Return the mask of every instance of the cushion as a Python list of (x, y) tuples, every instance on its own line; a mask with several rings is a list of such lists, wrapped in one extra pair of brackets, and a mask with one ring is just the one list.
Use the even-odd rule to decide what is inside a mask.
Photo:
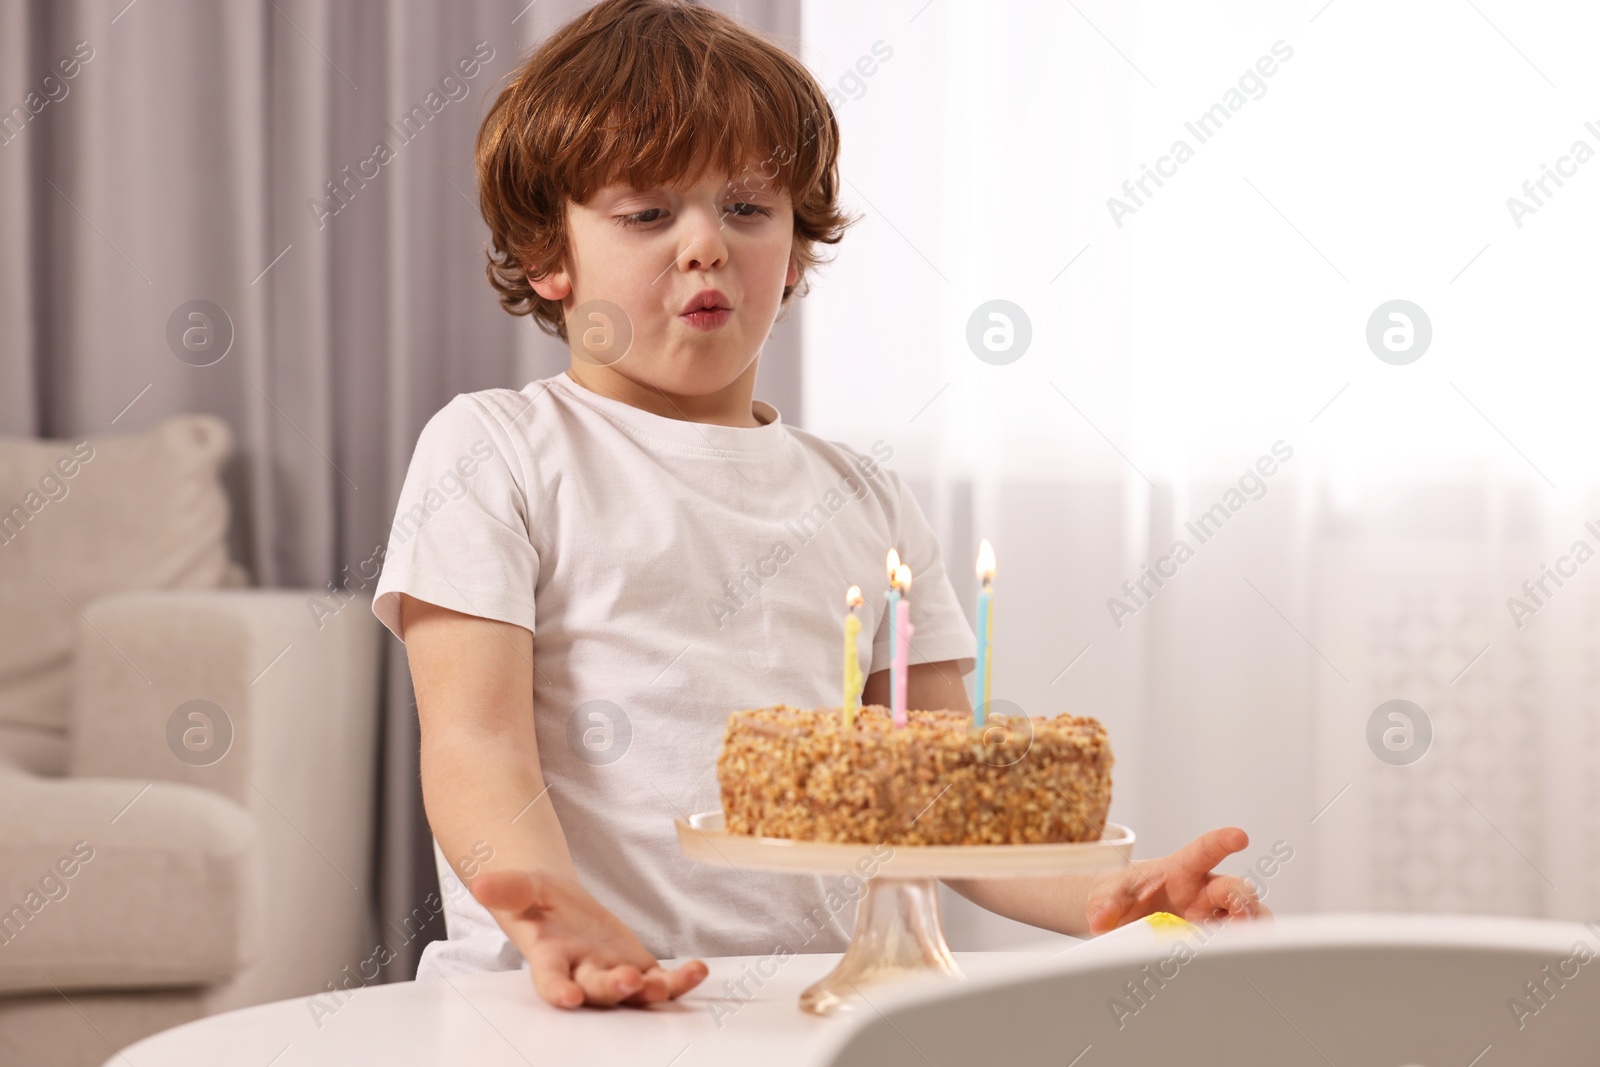
[(0, 768), (0, 998), (14, 993), (80, 989), (138, 989), (211, 983), (235, 974), (261, 952), (262, 878), (255, 820), (240, 805), (197, 786), (132, 779), (47, 779)]
[(0, 614), (0, 734), (53, 741), (63, 748), (68, 712), (70, 670), (81, 608), (99, 596), (128, 590), (212, 588), (240, 581), (241, 572), (230, 564), (227, 546), (229, 502), (217, 473), (233, 449), (228, 424), (211, 415), (188, 414), (168, 418), (141, 434), (93, 435), (66, 440), (0, 437), (0, 600), (8, 609)]

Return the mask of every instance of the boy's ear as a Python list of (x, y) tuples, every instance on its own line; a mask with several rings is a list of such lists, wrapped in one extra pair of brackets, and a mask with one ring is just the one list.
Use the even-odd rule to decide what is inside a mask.
[(530, 273), (528, 277), (531, 286), (538, 295), (545, 299), (560, 303), (571, 291), (572, 287), (569, 276), (563, 268), (559, 268), (549, 273), (538, 277)]
[(797, 257), (792, 255), (789, 261), (788, 270), (785, 277), (785, 287), (793, 286), (797, 282), (799, 275), (799, 266)]

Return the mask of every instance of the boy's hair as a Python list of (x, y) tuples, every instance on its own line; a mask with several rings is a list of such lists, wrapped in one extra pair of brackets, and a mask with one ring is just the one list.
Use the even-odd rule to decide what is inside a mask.
[(604, 0), (556, 31), (511, 75), (480, 127), (476, 148), (480, 208), (494, 239), (486, 273), (504, 308), (513, 315), (531, 314), (542, 331), (567, 339), (562, 305), (537, 295), (528, 281), (561, 267), (567, 249), (566, 202), (585, 203), (603, 187), (622, 180), (639, 189), (693, 181), (702, 163), (732, 176), (737, 188), (772, 188), (792, 195), (798, 280), (783, 291), (783, 305), (797, 288), (804, 295), (807, 271), (819, 262), (814, 244), (837, 244), (854, 219), (842, 214), (837, 202), (839, 130), (823, 90), (805, 67), (775, 43), (716, 11), (673, 0)]

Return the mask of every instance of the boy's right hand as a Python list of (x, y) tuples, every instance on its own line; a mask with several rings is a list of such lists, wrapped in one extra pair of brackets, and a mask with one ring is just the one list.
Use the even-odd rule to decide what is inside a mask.
[(574, 1008), (583, 1005), (643, 1004), (680, 996), (707, 977), (708, 966), (695, 958), (669, 971), (661, 966), (627, 927), (574, 880), (563, 875), (542, 871), (496, 871), (481, 873), (468, 887), (476, 899), (489, 909), (529, 963), (533, 984), (542, 998), (557, 1007)]

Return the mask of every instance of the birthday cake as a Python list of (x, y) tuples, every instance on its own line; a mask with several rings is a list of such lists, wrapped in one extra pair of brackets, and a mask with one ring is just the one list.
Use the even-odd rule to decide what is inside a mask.
[(974, 731), (970, 714), (948, 710), (908, 711), (906, 725), (895, 725), (887, 708), (877, 705), (862, 706), (847, 729), (840, 708), (807, 710), (780, 705), (730, 714), (716, 765), (727, 832), (795, 840), (902, 845), (1035, 844), (1096, 841), (1101, 838), (1110, 802), (1112, 755), (1104, 725), (1089, 716), (993, 718)]

